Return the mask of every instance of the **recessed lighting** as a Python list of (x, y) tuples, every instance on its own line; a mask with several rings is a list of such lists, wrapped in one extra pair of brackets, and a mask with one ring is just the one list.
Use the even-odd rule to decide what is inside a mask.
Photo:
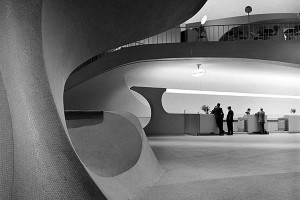
[(212, 95), (227, 96), (231, 96), (250, 97), (256, 97), (273, 98), (292, 99), (300, 99), (300, 96), (284, 95), (263, 94), (247, 93), (228, 92), (210, 91), (191, 90), (176, 89), (167, 89), (166, 91), (167, 93), (186, 94), (193, 94)]

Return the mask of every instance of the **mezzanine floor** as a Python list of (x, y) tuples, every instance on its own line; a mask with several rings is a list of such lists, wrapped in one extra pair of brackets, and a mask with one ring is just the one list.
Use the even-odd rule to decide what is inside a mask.
[(208, 200), (246, 200), (251, 199), (259, 200), (263, 199), (282, 200), (296, 200), (300, 199), (300, 133), (295, 133), (291, 134), (287, 133), (270, 133), (270, 135), (256, 135), (238, 134), (231, 136), (179, 136), (149, 137), (149, 142), (162, 167), (166, 169), (164, 176), (160, 179), (154, 187), (151, 187), (143, 199), (152, 200), (181, 200), (188, 199), (197, 200), (201, 199)]

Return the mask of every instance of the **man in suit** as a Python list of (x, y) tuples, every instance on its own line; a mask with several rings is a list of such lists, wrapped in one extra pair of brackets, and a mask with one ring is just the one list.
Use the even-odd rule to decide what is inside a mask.
[(228, 131), (228, 135), (233, 135), (233, 119), (234, 113), (231, 109), (231, 106), (228, 106), (228, 112), (226, 120), (227, 124)]
[(265, 122), (265, 111), (264, 113), (263, 108), (260, 108), (260, 111), (256, 113), (256, 115), (258, 119), (258, 123), (260, 131), (262, 134), (265, 134), (265, 130), (264, 126)]
[(220, 103), (218, 103), (216, 107), (214, 109), (214, 113), (217, 126), (219, 129), (219, 135), (222, 136), (224, 135), (223, 125), (223, 121), (224, 115), (222, 108), (220, 107)]

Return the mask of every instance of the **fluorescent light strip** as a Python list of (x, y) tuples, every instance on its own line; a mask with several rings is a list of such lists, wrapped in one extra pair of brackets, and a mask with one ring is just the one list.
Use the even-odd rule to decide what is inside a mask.
[(166, 92), (168, 93), (187, 94), (193, 94), (212, 95), (227, 96), (231, 96), (250, 97), (258, 97), (273, 98), (292, 99), (300, 99), (300, 96), (282, 95), (263, 94), (245, 93), (227, 92), (209, 91), (192, 90), (174, 89), (167, 89)]

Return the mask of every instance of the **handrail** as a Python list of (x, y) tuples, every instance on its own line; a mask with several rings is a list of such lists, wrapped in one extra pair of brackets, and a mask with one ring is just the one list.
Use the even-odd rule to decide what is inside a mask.
[(99, 54), (89, 59), (77, 67), (72, 73), (76, 72), (106, 55), (115, 51), (125, 48), (143, 45), (175, 43), (191, 42), (230, 41), (255, 40), (300, 40), (300, 23), (265, 23), (261, 24), (255, 23), (250, 24), (238, 24), (222, 25), (196, 26), (176, 27), (172, 29), (145, 39), (121, 46), (117, 48)]

